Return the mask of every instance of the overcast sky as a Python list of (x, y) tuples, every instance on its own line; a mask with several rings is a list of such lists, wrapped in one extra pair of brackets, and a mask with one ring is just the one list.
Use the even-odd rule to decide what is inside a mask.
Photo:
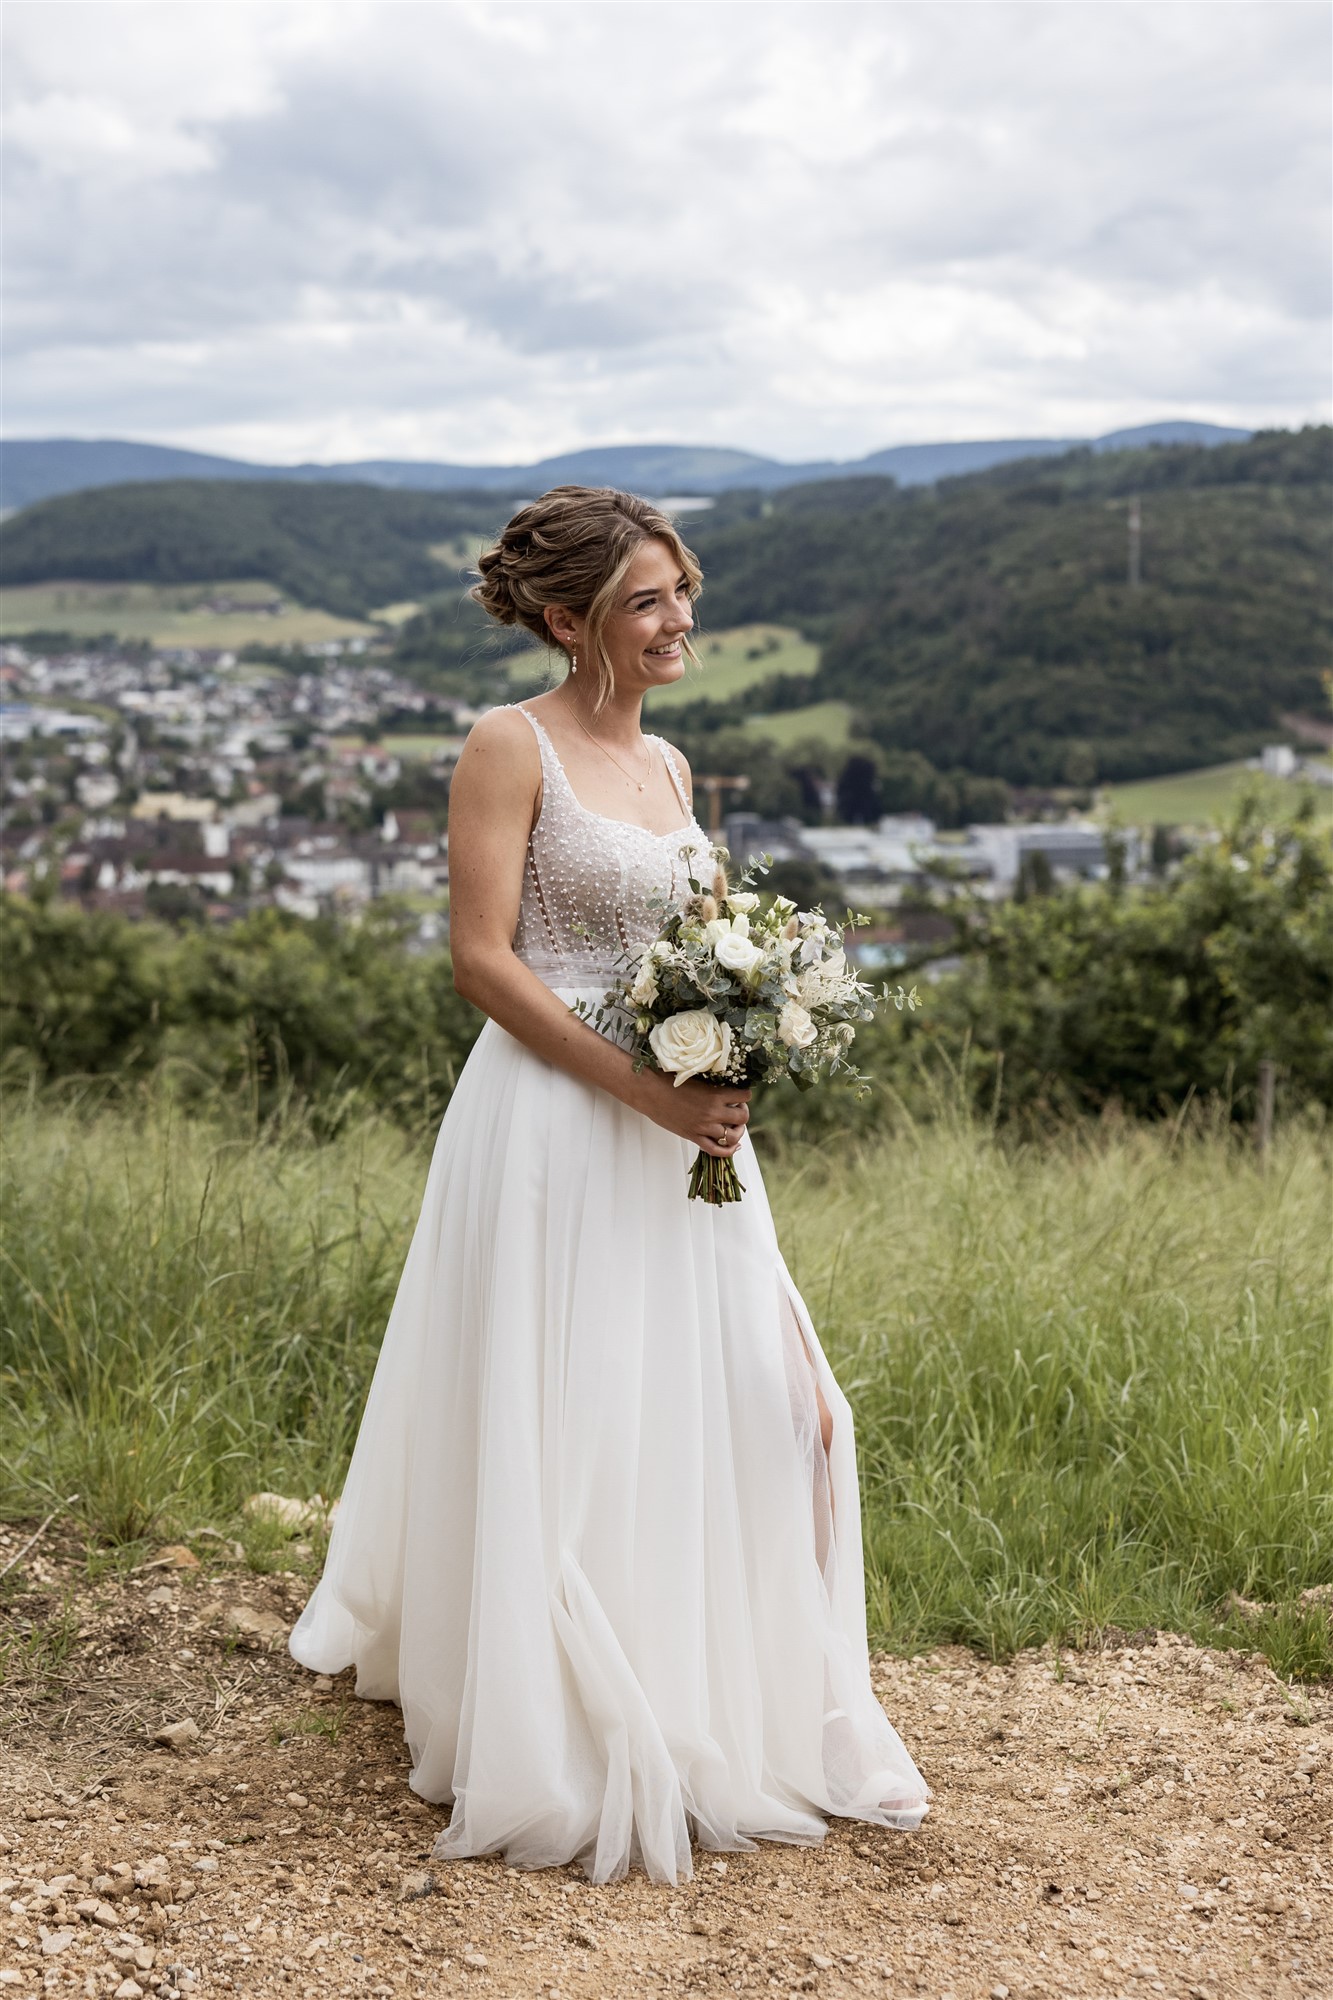
[(896, 5), (602, 0), (602, 4), (96, 4), (9, 0), (5, 8), (5, 431), (10, 435), (127, 436), (275, 460), (388, 456), (513, 463), (584, 444), (651, 440), (735, 445), (787, 458), (848, 457), (905, 440), (1086, 434), (1169, 415), (1248, 425), (1297, 423), (1328, 414), (1330, 14), (1322, 0)]

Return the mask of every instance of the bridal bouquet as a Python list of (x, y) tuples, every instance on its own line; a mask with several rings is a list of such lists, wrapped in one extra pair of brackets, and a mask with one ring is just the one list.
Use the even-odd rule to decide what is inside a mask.
[[(794, 903), (778, 895), (765, 910), (746, 873), (732, 890), (719, 857), (710, 891), (691, 878), (691, 899), (667, 918), (660, 934), (592, 1012), (599, 1024), (626, 1026), (637, 1069), (647, 1066), (673, 1076), (678, 1086), (694, 1076), (715, 1084), (754, 1085), (786, 1078), (806, 1090), (822, 1077), (840, 1071), (863, 1095), (868, 1086), (847, 1058), (857, 1022), (871, 1020), (876, 991), (856, 978), (845, 956), (842, 930), (829, 924), (820, 909), (799, 913)], [(699, 1152), (690, 1174), (689, 1195), (717, 1205), (740, 1199), (744, 1191), (732, 1161)]]

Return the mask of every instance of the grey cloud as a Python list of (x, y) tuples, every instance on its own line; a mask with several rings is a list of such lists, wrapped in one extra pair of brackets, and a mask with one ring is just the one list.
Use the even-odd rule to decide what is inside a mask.
[[(364, 456), (390, 451), (418, 424), (421, 454), (503, 456), (647, 432), (809, 454), (864, 451), (898, 436), (1068, 429), (1071, 406), (1111, 423), (1175, 411), (1241, 421), (1310, 415), (1325, 394), (1318, 322), (1326, 312), (1327, 18), (1304, 5), (649, 8), (563, 4), (532, 8), (156, 9), (150, 78), (122, 59), (102, 85), (89, 47), (77, 66), (13, 7), (7, 93), (22, 108), (61, 89), (102, 90), (107, 114), (144, 124), (144, 164), (109, 152), (106, 171), (13, 141), (8, 169), (9, 428), (118, 431), (213, 444), (233, 434), (281, 456), (307, 455), (326, 434)], [(140, 17), (115, 1), (79, 17), (93, 45)], [(203, 90), (204, 40), (217, 29), (222, 85)], [(939, 326), (924, 357), (912, 343), (911, 314)]]

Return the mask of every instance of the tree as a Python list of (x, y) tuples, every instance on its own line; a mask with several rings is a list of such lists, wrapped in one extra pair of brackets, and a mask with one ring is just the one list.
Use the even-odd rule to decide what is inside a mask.
[(850, 823), (876, 823), (885, 809), (876, 758), (859, 752), (847, 757), (837, 780), (837, 803), (840, 820)]

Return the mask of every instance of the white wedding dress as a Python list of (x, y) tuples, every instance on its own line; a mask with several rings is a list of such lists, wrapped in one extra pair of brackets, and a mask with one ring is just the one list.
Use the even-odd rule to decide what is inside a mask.
[[(358, 1694), (401, 1704), (416, 1793), (453, 1806), (435, 1853), (453, 1858), (499, 1851), (522, 1868), (578, 1861), (599, 1882), (639, 1864), (658, 1881), (690, 1876), (692, 1838), (708, 1850), (746, 1849), (758, 1838), (817, 1843), (830, 1813), (909, 1830), (926, 1814), (927, 1786), (870, 1689), (853, 1421), (780, 1253), (757, 1161), (747, 1137), (735, 1158), (746, 1196), (723, 1208), (686, 1198), (693, 1148), (603, 1092), (551, 1066), (488, 1021), (466, 1063), (444, 1118), (319, 1584), (289, 1643), (298, 1662), (328, 1674), (356, 1665)], [(529, 848), (515, 951), (562, 998), (600, 1000), (623, 952), (656, 936), (664, 896), (683, 901), (690, 861), (712, 874), (707, 837), (693, 819), (661, 836), (581, 807), (542, 725), (525, 708), (540, 743), (544, 797)], [(833, 1414), (833, 1448), (824, 1458), (814, 1381)], [(687, 809), (668, 746), (658, 746)]]

